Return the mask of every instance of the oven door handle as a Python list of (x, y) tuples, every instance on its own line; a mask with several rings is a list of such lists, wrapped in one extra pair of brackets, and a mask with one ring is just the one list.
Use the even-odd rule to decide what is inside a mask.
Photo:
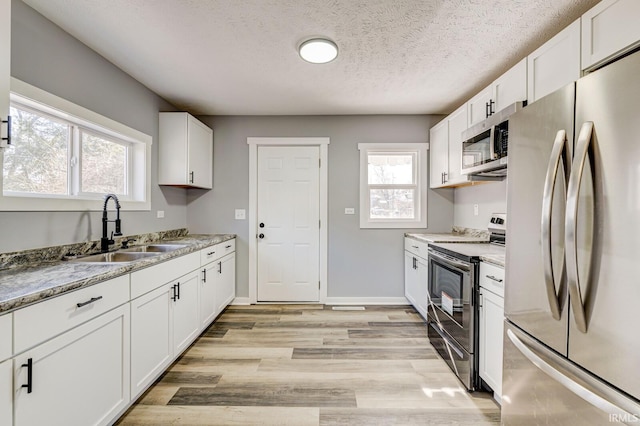
[(470, 265), (464, 262), (454, 260), (454, 259), (448, 256), (445, 257), (429, 247), (428, 251), (428, 255), (433, 258), (452, 267), (460, 269), (464, 271), (470, 271), (471, 269)]

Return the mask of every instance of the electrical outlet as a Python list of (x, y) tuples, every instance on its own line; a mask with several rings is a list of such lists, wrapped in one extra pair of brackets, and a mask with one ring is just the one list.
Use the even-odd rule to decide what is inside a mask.
[(246, 217), (246, 210), (244, 209), (235, 209), (235, 219), (238, 220), (244, 220)]
[(162, 210), (158, 210), (157, 213), (157, 218), (164, 218), (165, 216), (165, 212)]
[(479, 214), (479, 206), (478, 204), (474, 204), (473, 206), (474, 212), (474, 216), (478, 216)]
[(355, 208), (345, 208), (344, 213), (346, 215), (354, 215), (355, 213)]

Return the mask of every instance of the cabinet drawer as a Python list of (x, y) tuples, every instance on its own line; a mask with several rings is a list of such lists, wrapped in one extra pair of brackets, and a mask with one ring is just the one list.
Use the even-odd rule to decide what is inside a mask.
[(137, 298), (141, 295), (153, 290), (200, 267), (200, 255), (197, 251), (165, 262), (154, 265), (131, 274), (131, 299)]
[(201, 250), (200, 253), (200, 261), (202, 266), (219, 259), (228, 254), (235, 251), (235, 238), (221, 243), (219, 243)]
[(1, 316), (0, 317), (0, 362), (12, 356), (12, 314), (6, 314)]
[(18, 310), (13, 313), (15, 333), (14, 340), (14, 353), (19, 353), (85, 322), (129, 301), (129, 275), (125, 275), (88, 287)]
[(504, 293), (505, 275), (504, 268), (485, 262), (480, 262), (480, 275), (479, 282), (480, 286), (485, 288), (502, 297), (504, 297)]
[(410, 238), (405, 238), (405, 250), (415, 255), (424, 259), (427, 259), (428, 249), (428, 243), (418, 241), (414, 239)]

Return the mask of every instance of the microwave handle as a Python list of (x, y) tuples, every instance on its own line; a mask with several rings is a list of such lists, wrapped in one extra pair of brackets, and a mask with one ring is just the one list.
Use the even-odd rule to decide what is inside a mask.
[(494, 160), (498, 158), (496, 157), (495, 142), (495, 134), (496, 126), (492, 125), (490, 129), (490, 134), (489, 138), (490, 142), (490, 160)]

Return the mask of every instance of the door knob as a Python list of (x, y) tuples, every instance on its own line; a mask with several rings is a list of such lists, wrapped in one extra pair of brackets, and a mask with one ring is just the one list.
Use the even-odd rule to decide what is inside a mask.
[(261, 239), (262, 239), (266, 236), (262, 233), (260, 233), (258, 237)]
[(265, 224), (264, 226), (264, 223), (260, 223), (259, 226), (260, 228), (264, 228)]

